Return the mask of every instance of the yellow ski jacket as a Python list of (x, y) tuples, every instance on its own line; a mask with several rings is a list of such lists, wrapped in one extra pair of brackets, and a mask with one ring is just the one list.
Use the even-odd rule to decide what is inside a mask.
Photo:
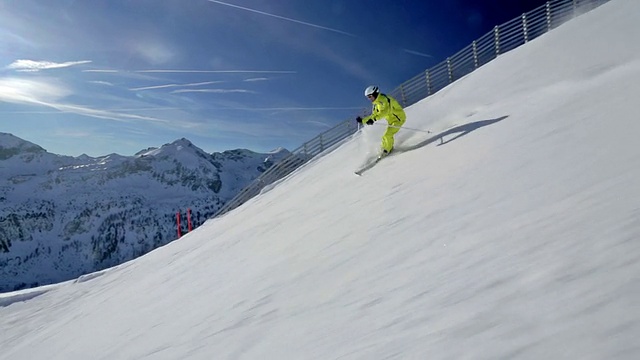
[(364, 118), (362, 122), (365, 123), (369, 120), (377, 121), (385, 117), (389, 125), (400, 126), (406, 121), (406, 115), (401, 105), (393, 97), (380, 93), (376, 99), (372, 103), (372, 114)]

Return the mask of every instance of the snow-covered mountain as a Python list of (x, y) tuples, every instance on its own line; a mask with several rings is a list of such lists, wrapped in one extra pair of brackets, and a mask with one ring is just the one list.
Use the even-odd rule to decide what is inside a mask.
[(9, 134), (0, 133), (0, 292), (57, 282), (118, 264), (144, 254), (177, 238), (176, 213), (182, 212), (182, 234), (188, 230), (187, 209), (190, 209), (192, 226), (197, 227), (212, 215), (246, 185), (289, 152), (283, 148), (266, 154), (257, 153), (247, 150), (234, 150), (211, 154), (206, 153), (186, 139), (141, 151), (133, 156), (109, 155), (95, 158), (84, 155), (77, 157), (55, 155), (34, 144)]

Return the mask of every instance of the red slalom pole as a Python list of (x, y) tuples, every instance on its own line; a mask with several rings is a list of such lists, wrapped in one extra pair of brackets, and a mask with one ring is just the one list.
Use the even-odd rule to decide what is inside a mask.
[(180, 220), (180, 213), (179, 210), (176, 214), (177, 231), (177, 235), (179, 239), (181, 237)]
[(191, 232), (192, 230), (191, 215), (191, 211), (189, 207), (187, 210), (188, 232)]

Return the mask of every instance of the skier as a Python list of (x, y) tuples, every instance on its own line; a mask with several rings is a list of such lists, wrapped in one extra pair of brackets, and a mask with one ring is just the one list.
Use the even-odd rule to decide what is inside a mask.
[(382, 145), (383, 155), (386, 155), (392, 151), (394, 144), (394, 135), (399, 131), (401, 126), (406, 122), (406, 115), (401, 105), (392, 97), (382, 93), (377, 86), (371, 85), (366, 88), (364, 94), (372, 103), (372, 114), (363, 118), (357, 116), (356, 121), (361, 124), (373, 125), (374, 122), (383, 118), (387, 118), (388, 126), (382, 138)]

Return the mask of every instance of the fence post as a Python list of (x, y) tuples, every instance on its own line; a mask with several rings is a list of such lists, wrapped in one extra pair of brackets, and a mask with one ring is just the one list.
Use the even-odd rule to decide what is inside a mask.
[(191, 232), (192, 230), (191, 214), (191, 210), (189, 207), (187, 210), (187, 216), (188, 228), (188, 232)]
[(522, 16), (522, 21), (524, 40), (526, 44), (528, 41), (528, 31), (527, 24), (526, 13), (523, 13)]
[(577, 0), (573, 0), (572, 2), (573, 4), (573, 9), (572, 18), (575, 18), (577, 13)]
[(473, 53), (474, 65), (477, 70), (478, 67), (478, 59), (477, 48), (477, 44), (475, 40), (472, 43), (472, 49)]
[(431, 95), (432, 94), (431, 87), (431, 76), (430, 71), (428, 68), (426, 71), (426, 79), (427, 85), (428, 95)]
[(323, 152), (324, 150), (323, 139), (322, 134), (323, 136), (322, 132), (319, 136), (319, 142), (320, 148), (320, 152)]
[(404, 84), (401, 84), (400, 86), (400, 90), (403, 106), (404, 107), (408, 106), (407, 105), (407, 102), (404, 89)]
[(499, 26), (495, 26), (494, 29), (495, 48), (496, 52), (496, 56), (500, 54), (500, 43), (499, 30)]
[(546, 15), (547, 27), (547, 31), (550, 31), (551, 29), (551, 14), (550, 5), (550, 1), (547, 1), (546, 6)]
[(449, 56), (446, 60), (447, 64), (449, 80), (449, 83), (452, 83), (453, 81), (453, 74), (451, 60)]

